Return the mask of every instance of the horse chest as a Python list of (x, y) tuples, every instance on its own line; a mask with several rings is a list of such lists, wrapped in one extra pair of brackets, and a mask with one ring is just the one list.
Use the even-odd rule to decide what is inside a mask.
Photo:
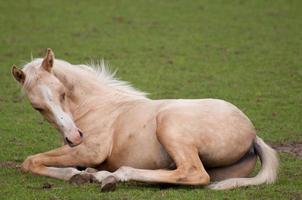
[(172, 159), (171, 159), (157, 139), (155, 127), (154, 129), (151, 122), (142, 127), (135, 130), (132, 129), (117, 133), (110, 157), (106, 161), (104, 164), (106, 170), (114, 171), (115, 170), (122, 166), (129, 166), (137, 168), (150, 169), (161, 169), (170, 167), (173, 163)]

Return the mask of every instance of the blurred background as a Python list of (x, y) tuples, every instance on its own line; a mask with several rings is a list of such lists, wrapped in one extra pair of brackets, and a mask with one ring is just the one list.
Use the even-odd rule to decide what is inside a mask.
[[(20, 163), (29, 155), (60, 146), (59, 135), (30, 106), (26, 99), (21, 98), (20, 89), (9, 72), (13, 63), (20, 66), (30, 61), (31, 57), (43, 57), (47, 47), (53, 48), (57, 58), (76, 64), (105, 59), (113, 69), (118, 69), (117, 77), (130, 82), (137, 88), (150, 93), (149, 97), (153, 99), (166, 98), (221, 98), (233, 103), (246, 113), (256, 126), (259, 135), (272, 144), (302, 141), (302, 65), (302, 0), (256, 0), (252, 1), (236, 0), (198, 1), (172, 0), (168, 1), (142, 0), (133, 1), (129, 0), (50, 1), (32, 0), (8, 1), (0, 0), (0, 162), (0, 176), (4, 181), (0, 185), (3, 189), (0, 193), (4, 197), (10, 196), (17, 199), (25, 195), (30, 199), (37, 198), (85, 198), (89, 190), (90, 199), (101, 196), (95, 187), (84, 186), (77, 188), (53, 179), (23, 175), (16, 169), (2, 164), (7, 162)], [(161, 191), (156, 187), (136, 187), (136, 185), (123, 185), (120, 190), (107, 198), (177, 198), (181, 196), (185, 198), (206, 197), (219, 198), (260, 197), (291, 198), (302, 197), (301, 191), (302, 181), (295, 178), (302, 175), (296, 168), (302, 164), (301, 159), (286, 153), (281, 159), (281, 179), (276, 185), (255, 187), (250, 190), (239, 189), (226, 194), (218, 193), (196, 189), (188, 190), (184, 188)], [(45, 181), (51, 181), (61, 189), (39, 192), (28, 188), (28, 184), (40, 185)], [(64, 197), (64, 190), (68, 195)]]

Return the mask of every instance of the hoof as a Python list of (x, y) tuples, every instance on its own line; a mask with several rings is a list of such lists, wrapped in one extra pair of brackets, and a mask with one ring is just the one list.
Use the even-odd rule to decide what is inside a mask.
[(101, 192), (107, 192), (114, 191), (116, 187), (117, 181), (115, 177), (113, 176), (109, 176), (103, 180), (101, 186)]
[(81, 174), (77, 174), (73, 176), (70, 178), (69, 182), (73, 184), (80, 185), (87, 183), (91, 183), (96, 182), (95, 177), (94, 179), (93, 175), (87, 173), (83, 173)]

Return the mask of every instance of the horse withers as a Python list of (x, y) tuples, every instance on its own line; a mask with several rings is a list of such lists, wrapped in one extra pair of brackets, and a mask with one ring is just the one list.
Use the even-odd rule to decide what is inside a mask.
[[(266, 144), (256, 135), (256, 131), (250, 120), (235, 106), (225, 101), (216, 99), (154, 100), (147, 98), (145, 93), (135, 89), (127, 83), (116, 79), (106, 68), (103, 62), (98, 66), (73, 65), (65, 61), (56, 59), (52, 50), (47, 48), (46, 56), (42, 59), (34, 59), (21, 69), (13, 65), (12, 72), (15, 79), (20, 83), (32, 106), (38, 111), (61, 132), (65, 145), (54, 150), (30, 156), (24, 161), (21, 167), (23, 171), (65, 180), (84, 179), (88, 181), (94, 180), (102, 183), (103, 189), (110, 189), (119, 181), (137, 181), (153, 183), (164, 183), (188, 185), (203, 185), (213, 189), (228, 189), (242, 186), (255, 185), (274, 182), (277, 176), (278, 160), (276, 152)], [(255, 166), (258, 155), (263, 166), (257, 176), (248, 178)], [(93, 168), (98, 171), (85, 170), (80, 172), (75, 166)]]

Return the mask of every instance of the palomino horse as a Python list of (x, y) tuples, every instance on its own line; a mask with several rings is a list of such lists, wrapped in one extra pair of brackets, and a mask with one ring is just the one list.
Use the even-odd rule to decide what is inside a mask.
[[(82, 65), (73, 65), (67, 62), (55, 59), (52, 49), (48, 49), (44, 59), (35, 59), (20, 69), (13, 65), (12, 72), (15, 79), (20, 83), (32, 106), (62, 133), (66, 145), (51, 151), (30, 156), (21, 165), (23, 171), (65, 180), (83, 180), (88, 181), (95, 180), (102, 183), (102, 189), (110, 189), (119, 181), (137, 181), (153, 183), (164, 183), (190, 185), (205, 185), (212, 189), (228, 189), (243, 186), (272, 183), (276, 180), (278, 164), (278, 159), (274, 150), (264, 143), (262, 139), (256, 136), (256, 132), (250, 120), (235, 106), (225, 101), (216, 99), (182, 100), (152, 100), (146, 97), (145, 93), (138, 91), (125, 82), (114, 79), (113, 75), (107, 72), (103, 63), (99, 68)], [(262, 164), (261, 170), (255, 177), (247, 178), (255, 166), (258, 155)], [(85, 170), (80, 172), (76, 166), (98, 169), (98, 171)]]

